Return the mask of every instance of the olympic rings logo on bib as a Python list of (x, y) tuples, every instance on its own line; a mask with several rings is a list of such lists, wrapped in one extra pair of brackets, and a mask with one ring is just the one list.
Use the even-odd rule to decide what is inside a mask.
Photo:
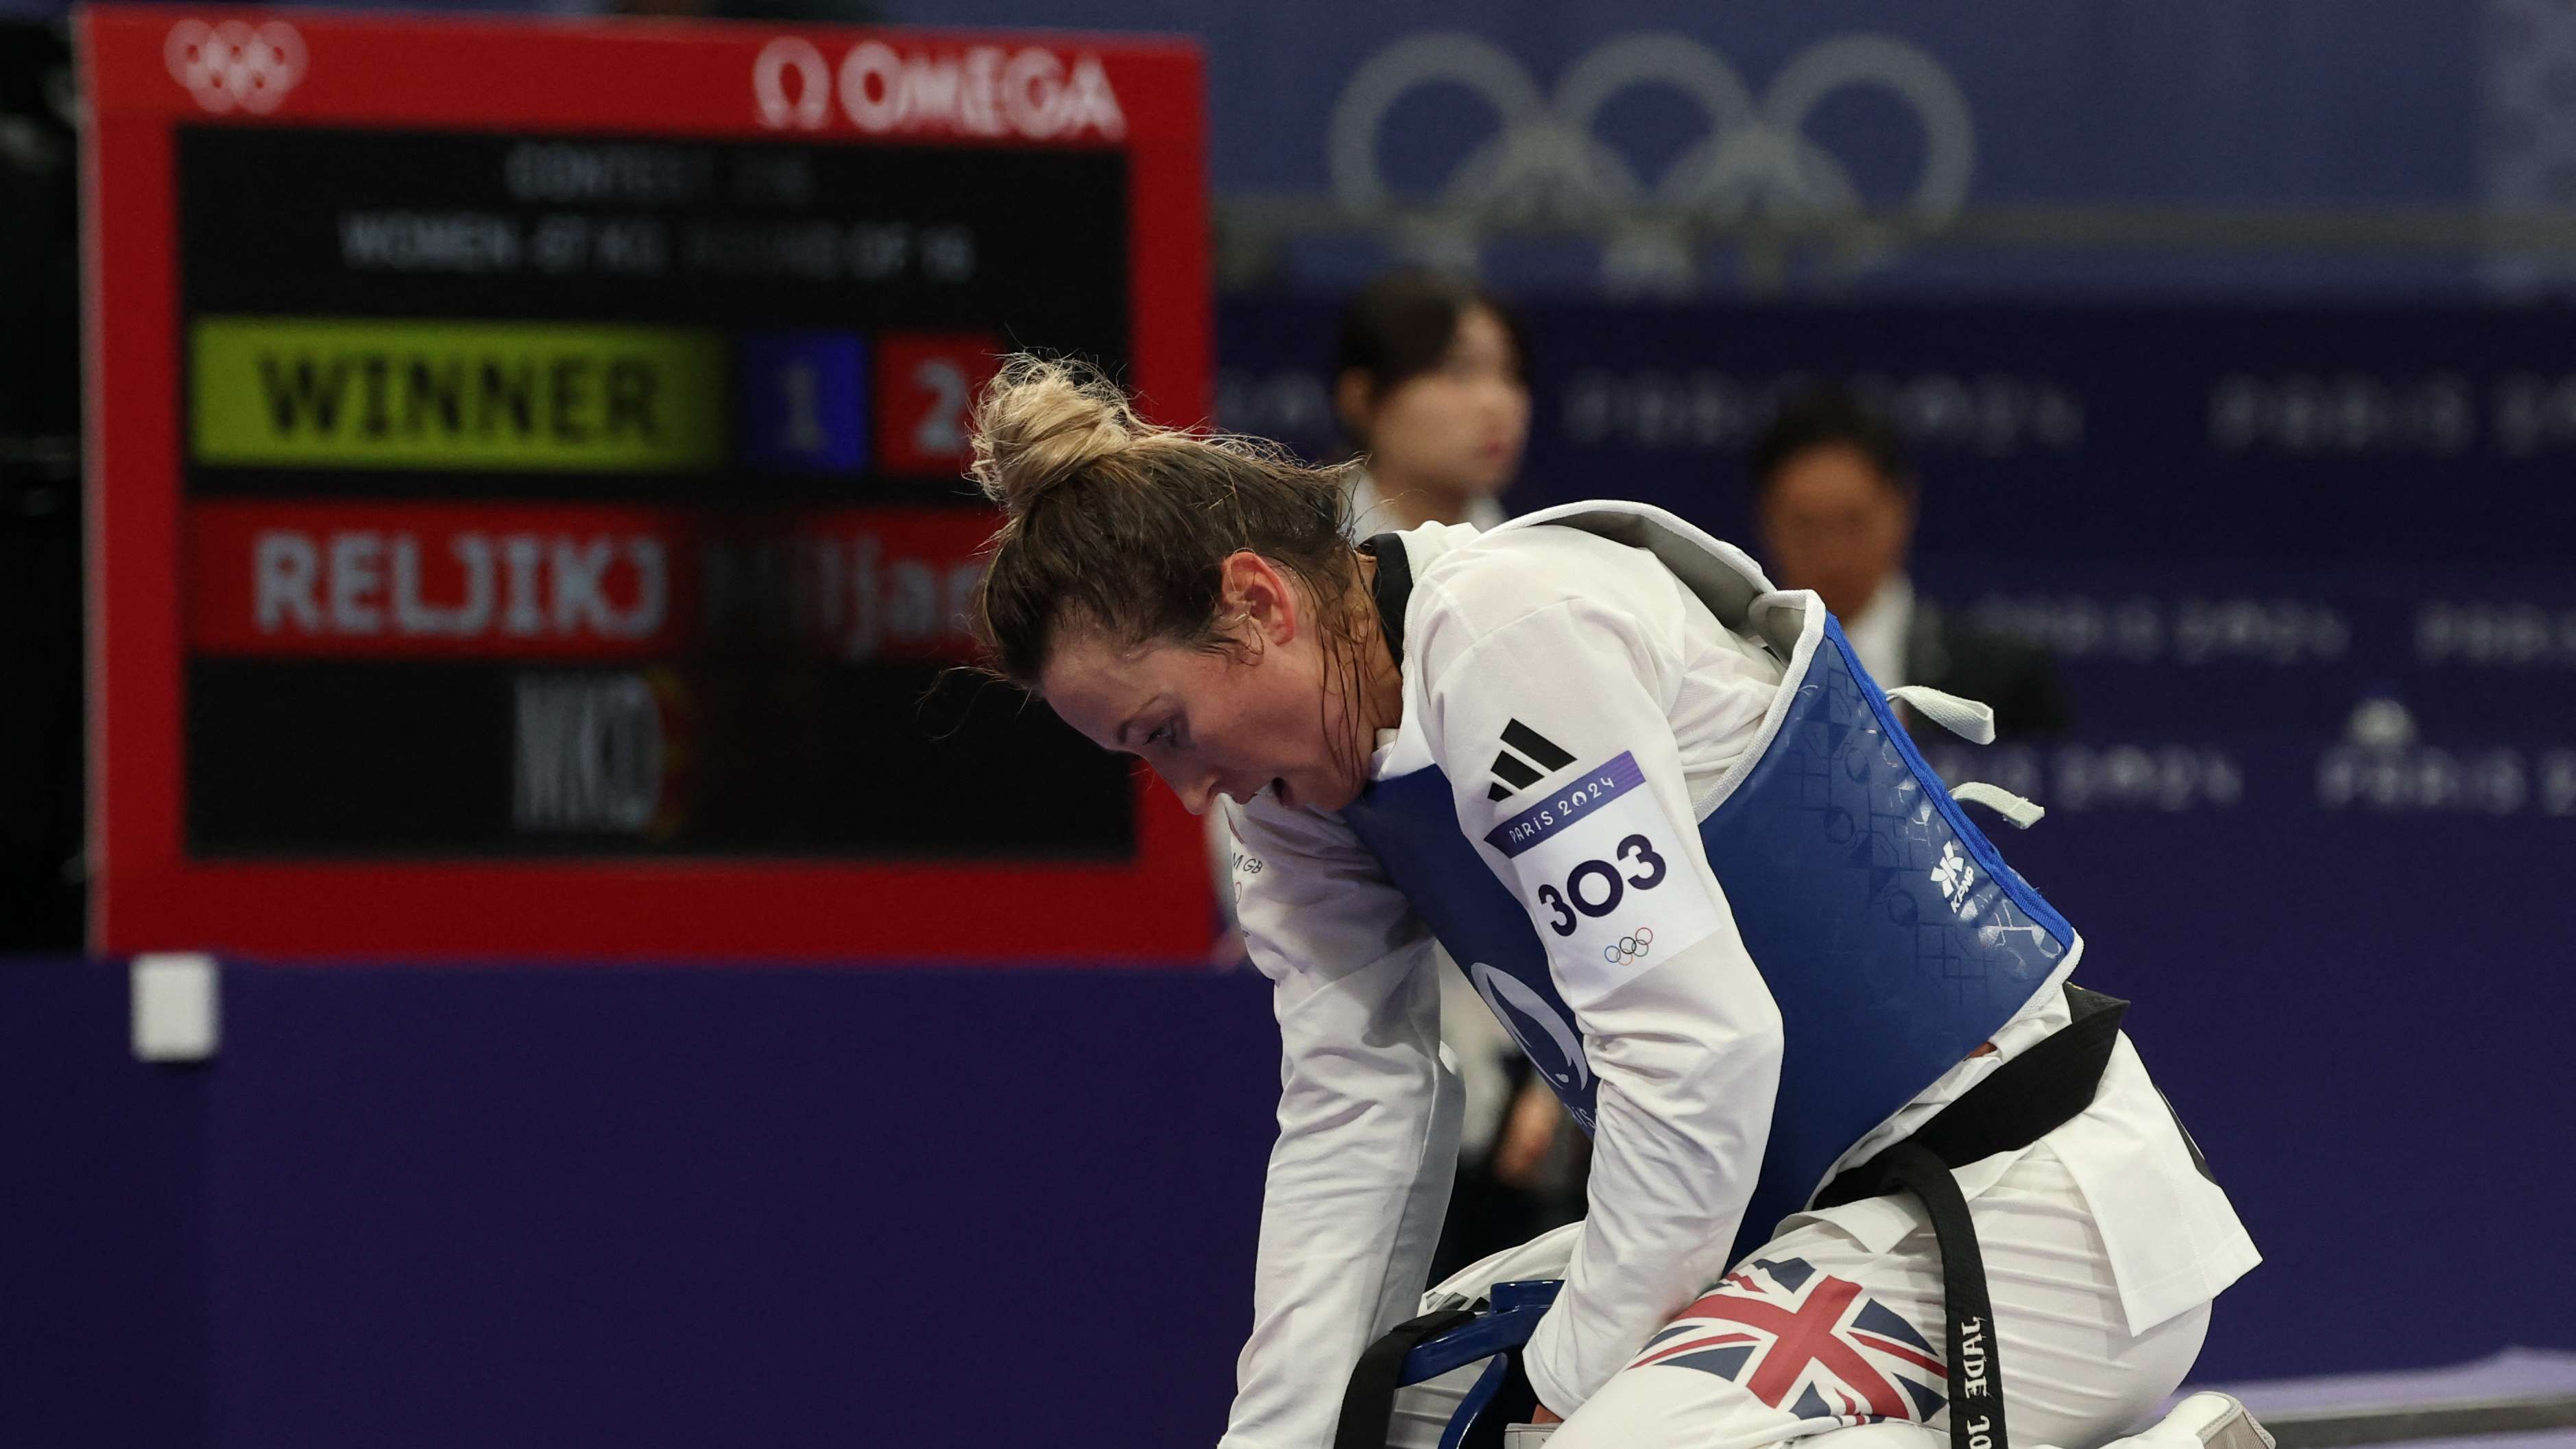
[(1603, 953), (1606, 961), (1615, 964), (1632, 962), (1647, 955), (1655, 935), (1650, 928), (1641, 927), (1632, 935), (1623, 937), (1616, 943), (1604, 947)]

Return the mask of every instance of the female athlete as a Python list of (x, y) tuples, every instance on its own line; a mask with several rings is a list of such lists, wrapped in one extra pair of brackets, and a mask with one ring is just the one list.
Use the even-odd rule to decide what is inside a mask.
[[(1022, 356), (1008, 365), (978, 407), (975, 476), (1005, 512), (976, 608), (995, 666), (1104, 748), (1141, 755), (1194, 811), (1226, 810), (1244, 845), (1235, 888), (1252, 959), (1275, 984), (1284, 1078), (1259, 1239), (1253, 1332), (1241, 1356), (1225, 1449), (1324, 1449), (1363, 1349), (1417, 1310), (1455, 1156), (1456, 1092), (1439, 1065), (1435, 936), (1595, 1141), (1586, 1220), (1458, 1275), (1426, 1301), (1468, 1302), (1497, 1279), (1563, 1279), (1522, 1358), (1535, 1403), (1513, 1439), (1565, 1449), (1750, 1449), (1834, 1431), (2002, 1446), (2006, 1414), (2026, 1445), (2093, 1446), (2149, 1416), (2195, 1361), (2214, 1297), (2258, 1256), (2118, 1024), (2120, 1003), (2073, 985), (2084, 942), (1995, 852), (1957, 797), (2027, 820), (2027, 802), (1932, 776), (1814, 595), (1774, 590), (1747, 556), (1657, 509), (1611, 502), (1558, 507), (1489, 529), (1439, 523), (1353, 541), (1341, 482), (1252, 443), (1144, 426), (1115, 387), (1066, 365)], [(2155, 1431), (2165, 1443), (2256, 1442), (2233, 1401), (2196, 1399)], [(1902, 690), (1918, 712), (1973, 736), (1990, 729), (1967, 701)]]

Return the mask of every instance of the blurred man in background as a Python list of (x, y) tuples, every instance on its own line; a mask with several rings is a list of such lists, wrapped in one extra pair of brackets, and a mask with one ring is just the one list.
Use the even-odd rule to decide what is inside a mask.
[(1766, 569), (1783, 588), (1815, 590), (1839, 620), (1865, 668), (1884, 688), (1920, 684), (1992, 706), (1999, 735), (2017, 740), (2064, 733), (2070, 715), (2050, 658), (2035, 646), (1979, 627), (1919, 596), (1907, 572), (1919, 494), (1894, 427), (1841, 388), (1823, 388), (1789, 400), (1751, 453), (1749, 470)]

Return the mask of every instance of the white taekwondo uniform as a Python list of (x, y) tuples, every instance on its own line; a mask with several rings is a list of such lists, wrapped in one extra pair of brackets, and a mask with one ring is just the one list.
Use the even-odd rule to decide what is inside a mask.
[[(1477, 985), (1544, 1073), (1587, 1088), (1594, 1141), (1589, 1217), (1501, 1265), (1501, 1276), (1567, 1279), (1525, 1354), (1540, 1401), (1571, 1418), (1555, 1445), (1756, 1445), (1871, 1421), (1939, 1422), (1940, 1277), (1920, 1204), (1881, 1196), (1790, 1218), (1730, 1276), (1782, 1075), (1782, 1012), (1738, 932), (1727, 889), (1692, 831), (1767, 744), (1789, 660), (1750, 628), (1730, 628), (1655, 553), (1554, 521), (1560, 508), (1492, 529), (1432, 524), (1398, 535), (1413, 582), (1401, 627), (1402, 722), (1379, 735), (1369, 769), (1379, 783), (1438, 767), (1454, 790), (1459, 828), (1531, 918), (1567, 1021), (1523, 985), (1480, 971)], [(1365, 1344), (1418, 1309), (1455, 1159), (1456, 1090), (1441, 1068), (1433, 938), (1422, 916), (1342, 815), (1284, 807), (1268, 793), (1228, 810), (1242, 843), (1238, 911), (1254, 963), (1275, 982), (1283, 1084), (1259, 1241), (1254, 1318), (1223, 1449), (1322, 1449), (1331, 1442), (1343, 1384)], [(1956, 1174), (1981, 1231), (2011, 1411), (2026, 1442), (2093, 1443), (2120, 1431), (2176, 1385), (2197, 1352), (2209, 1300), (2260, 1259), (2123, 1036), (2090, 1108), (2029, 1147), (1963, 1165)], [(1840, 1283), (1863, 1312), (1875, 1303), (1913, 1327), (1860, 1338), (1883, 1381), (1857, 1388), (1822, 1358), (1800, 1373), (1763, 1345), (1660, 1356), (1648, 1348), (1696, 1332), (1714, 1342)], [(2062, 984), (2084, 949), (2068, 930), (2023, 1006), (1989, 1033), (1993, 1049), (1961, 1058), (1832, 1163), (1837, 1172), (1912, 1132), (1962, 1092), (2069, 1020)], [(1514, 856), (1494, 845), (1508, 818), (1618, 756), (1642, 779), (1612, 810)], [(1734, 561), (1771, 608), (1811, 614), (1799, 665), (1823, 626), (1813, 595), (1770, 593), (1748, 560), (1672, 518), (1630, 505), (1589, 505), (1649, 516)], [(1657, 884), (1652, 949), (1639, 949), (1605, 871), (1624, 873), (1632, 901)], [(1991, 939), (2020, 917), (1986, 895)]]

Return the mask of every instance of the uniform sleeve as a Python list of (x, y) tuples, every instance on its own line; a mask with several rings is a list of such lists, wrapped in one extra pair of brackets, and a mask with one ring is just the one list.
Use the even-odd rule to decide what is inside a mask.
[(1578, 598), (1548, 604), (1496, 629), (1433, 628), (1421, 642), (1432, 747), (1454, 784), (1459, 821), (1497, 876), (1531, 915), (1558, 992), (1574, 1012), (1597, 1083), (1590, 1208), (1562, 1293), (1526, 1350), (1526, 1369), (1543, 1403), (1570, 1415), (1705, 1286), (1720, 1277), (1759, 1168), (1778, 1085), (1782, 1031), (1776, 1006), (1743, 947), (1721, 889), (1705, 860), (1670, 716), (1684, 667), (1675, 621), (1647, 622), (1606, 603)]
[(1439, 999), (1428, 933), (1364, 848), (1328, 818), (1259, 804), (1234, 816), (1239, 916), (1252, 960), (1273, 982), (1283, 1049), (1279, 1134), (1269, 1163), (1257, 1253), (1253, 1331), (1238, 1361), (1238, 1388), (1222, 1449), (1327, 1449), (1349, 1375), (1368, 1342), (1415, 1311), (1444, 1214), (1455, 1166), (1460, 1094), (1438, 1057)]

